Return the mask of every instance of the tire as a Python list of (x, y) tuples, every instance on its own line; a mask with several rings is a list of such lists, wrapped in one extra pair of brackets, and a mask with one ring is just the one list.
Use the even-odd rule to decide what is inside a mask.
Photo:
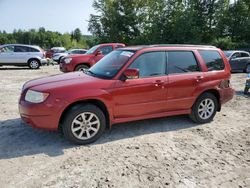
[(94, 105), (88, 104), (84, 104), (86, 105), (79, 105), (75, 106), (69, 110), (66, 114), (65, 118), (62, 121), (62, 128), (65, 138), (72, 142), (76, 144), (84, 145), (85, 144), (89, 144), (94, 142), (104, 133), (106, 126), (106, 119), (104, 113), (99, 108)]
[(216, 114), (218, 107), (218, 101), (216, 97), (213, 94), (209, 93), (204, 93), (198, 98), (192, 108), (192, 113), (191, 111), (190, 118), (196, 123), (206, 123), (211, 122)]
[(250, 65), (249, 63), (246, 67), (245, 71), (246, 73), (250, 73)]
[(249, 94), (248, 93), (249, 88), (245, 87), (244, 92), (245, 95)]
[(88, 70), (90, 67), (88, 65), (82, 64), (80, 65), (78, 65), (75, 69), (75, 71), (81, 71)]
[(39, 60), (35, 59), (30, 59), (28, 62), (28, 67), (29, 65), (30, 69), (39, 69), (40, 65), (40, 64)]
[(63, 56), (59, 58), (57, 63), (60, 64), (61, 60), (62, 60)]

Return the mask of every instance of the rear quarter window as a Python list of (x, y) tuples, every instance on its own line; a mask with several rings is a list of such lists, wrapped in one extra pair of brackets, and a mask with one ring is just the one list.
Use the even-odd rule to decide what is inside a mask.
[(207, 67), (208, 71), (215, 71), (224, 70), (225, 66), (222, 58), (218, 51), (206, 50), (199, 50), (199, 52), (203, 59)]

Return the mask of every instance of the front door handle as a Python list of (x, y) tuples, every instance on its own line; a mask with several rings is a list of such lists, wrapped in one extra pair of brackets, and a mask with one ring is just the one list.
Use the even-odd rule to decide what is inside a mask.
[(156, 80), (154, 83), (155, 86), (157, 87), (161, 87), (165, 82), (162, 80)]
[(201, 82), (202, 81), (204, 77), (202, 76), (197, 76), (196, 79), (197, 82)]

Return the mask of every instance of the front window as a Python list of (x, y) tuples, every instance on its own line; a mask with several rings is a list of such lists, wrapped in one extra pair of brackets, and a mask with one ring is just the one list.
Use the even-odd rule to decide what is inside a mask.
[(87, 73), (87, 74), (91, 74), (90, 75), (102, 78), (109, 79), (113, 78), (118, 72), (128, 61), (134, 54), (135, 53), (134, 51), (122, 50), (118, 50), (110, 53), (102, 59), (92, 67), (91, 67)]
[(166, 73), (166, 53), (164, 52), (148, 52), (146, 53), (141, 55), (131, 64), (129, 68), (134, 68), (139, 69), (139, 77), (151, 77), (165, 75)]
[(97, 45), (89, 49), (86, 53), (87, 54), (92, 54), (98, 49), (100, 45)]

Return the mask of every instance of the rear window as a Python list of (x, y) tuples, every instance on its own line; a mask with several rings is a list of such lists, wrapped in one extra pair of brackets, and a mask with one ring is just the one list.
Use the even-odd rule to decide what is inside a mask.
[(218, 52), (217, 51), (203, 50), (199, 50), (199, 52), (203, 59), (206, 64), (206, 65), (208, 69), (208, 71), (220, 70), (224, 70), (225, 66), (222, 58)]
[(170, 52), (167, 52), (168, 56), (168, 73), (171, 74), (179, 74), (191, 72), (196, 72), (200, 71), (200, 69), (198, 65), (194, 55), (193, 52), (189, 51), (174, 51)]

